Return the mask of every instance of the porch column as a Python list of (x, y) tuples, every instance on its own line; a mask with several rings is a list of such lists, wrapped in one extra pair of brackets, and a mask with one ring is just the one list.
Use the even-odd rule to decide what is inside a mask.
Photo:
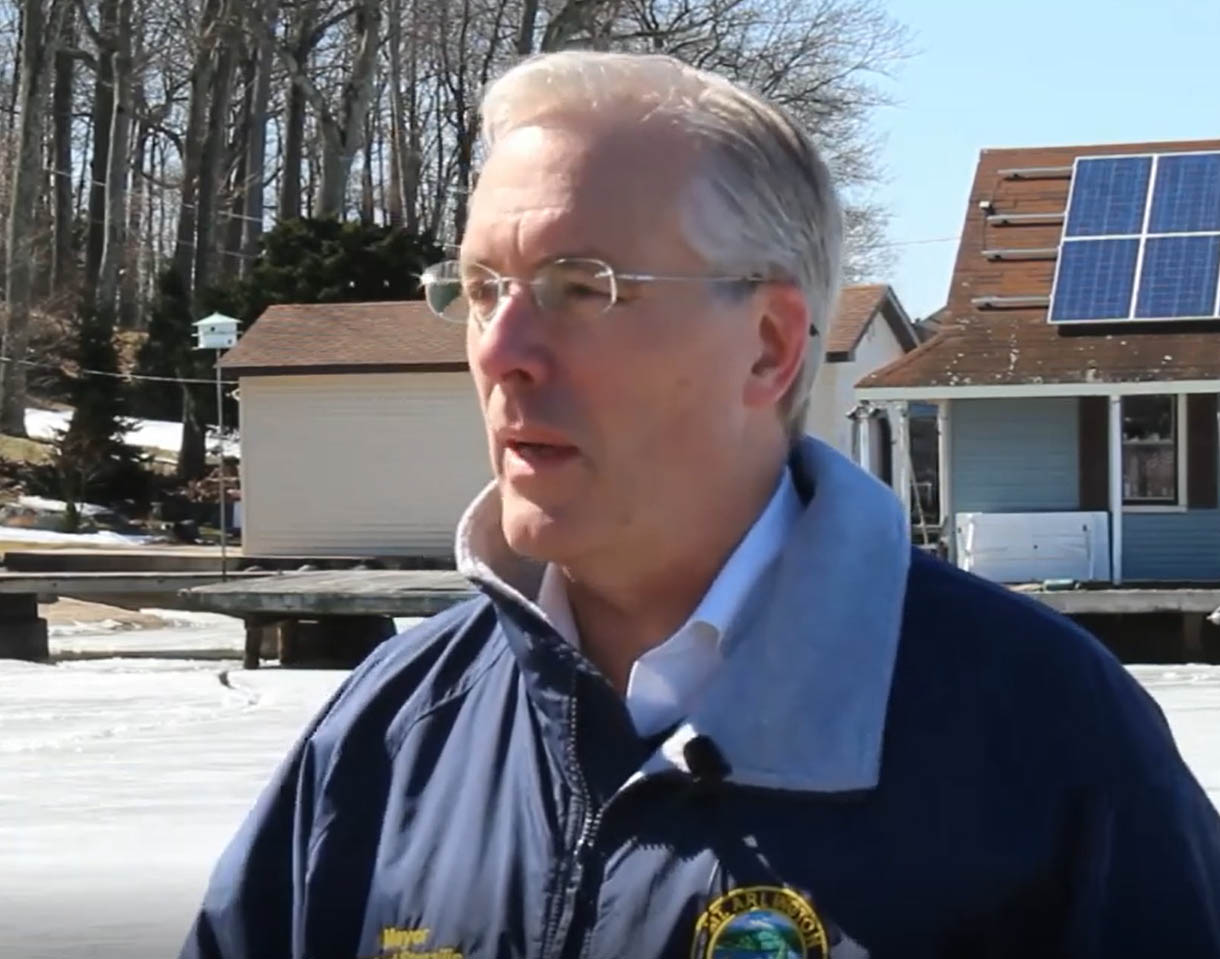
[(1117, 586), (1122, 583), (1122, 533), (1123, 517), (1122, 513), (1123, 497), (1122, 454), (1122, 404), (1121, 396), (1111, 395), (1109, 399), (1109, 431), (1108, 442), (1109, 464), (1108, 472), (1109, 490), (1111, 573), (1111, 582)]
[(893, 487), (903, 507), (904, 513), (909, 521), (911, 513), (911, 487), (912, 483), (910, 454), (908, 405), (906, 401), (896, 401), (887, 404), (887, 411), (891, 428), (891, 440), (893, 471)]
[(857, 464), (866, 472), (872, 472), (871, 457), (871, 409), (866, 405), (862, 404), (857, 406), (853, 414), (857, 451)]
[(937, 467), (938, 503), (939, 521), (942, 540), (947, 547), (949, 561), (955, 561), (955, 551), (954, 544), (955, 536), (952, 501), (952, 488), (950, 416), (950, 400), (944, 399), (937, 403), (938, 462)]

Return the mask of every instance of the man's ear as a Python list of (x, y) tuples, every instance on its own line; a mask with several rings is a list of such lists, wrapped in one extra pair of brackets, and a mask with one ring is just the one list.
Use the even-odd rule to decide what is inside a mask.
[(810, 338), (811, 319), (803, 294), (794, 283), (767, 283), (758, 292), (758, 309), (755, 315), (757, 335), (757, 356), (751, 368), (744, 399), (749, 407), (775, 406), (785, 396), (796, 378), (807, 348), (820, 348), (818, 340)]

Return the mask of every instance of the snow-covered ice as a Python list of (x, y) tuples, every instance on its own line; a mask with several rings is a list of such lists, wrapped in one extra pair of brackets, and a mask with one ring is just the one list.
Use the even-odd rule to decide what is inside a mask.
[(240, 660), (244, 645), (244, 628), (241, 620), (219, 614), (188, 611), (147, 609), (140, 612), (153, 615), (166, 622), (164, 627), (135, 629), (125, 628), (123, 623), (115, 620), (87, 623), (60, 623), (49, 626), (49, 643), (52, 656), (66, 658), (103, 655), (120, 656), (168, 654), (177, 657), (194, 656), (203, 659), (227, 658)]
[(82, 957), (139, 959), (175, 956), (212, 864), (271, 771), (315, 711), (346, 674), (335, 671), (240, 671), (237, 664), (164, 662), (156, 660), (99, 660), (46, 666), (0, 662), (0, 835), (0, 956), (27, 959)]
[[(216, 858), (274, 769), (311, 718), (347, 674), (339, 671), (283, 670), (273, 666), (244, 672), (234, 660), (90, 659), (45, 666), (0, 661), (0, 958), (29, 959), (76, 957), (99, 959), (165, 959), (176, 954)], [(1184, 756), (1216, 804), (1220, 799), (1220, 666), (1135, 666), (1131, 671), (1165, 710)], [(241, 643), (241, 625), (225, 618), (186, 614), (184, 624), (141, 632), (57, 630), (51, 642), (58, 651), (103, 651), (130, 638), (146, 656), (166, 642), (165, 653)]]

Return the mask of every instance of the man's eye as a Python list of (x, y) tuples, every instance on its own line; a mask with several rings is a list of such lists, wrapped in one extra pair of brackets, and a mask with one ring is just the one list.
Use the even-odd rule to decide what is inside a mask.
[(604, 288), (600, 288), (586, 283), (574, 282), (568, 282), (564, 288), (564, 293), (565, 297), (581, 299), (591, 298), (604, 299), (609, 296), (609, 291)]
[(470, 302), (478, 304), (494, 303), (497, 298), (496, 284), (486, 281), (470, 281), (465, 286), (465, 295)]

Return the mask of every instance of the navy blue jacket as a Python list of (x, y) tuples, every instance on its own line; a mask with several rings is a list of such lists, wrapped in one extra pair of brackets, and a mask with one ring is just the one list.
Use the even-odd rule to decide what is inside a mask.
[(809, 510), (795, 539), (747, 606), (719, 677), (687, 723), (652, 742), (639, 739), (619, 695), (551, 628), (522, 591), (487, 566), (477, 533), (465, 528), (463, 565), (486, 593), (386, 642), (350, 676), (289, 754), (219, 863), (181, 955), (185, 959), (552, 959), (802, 956), (879, 959), (1220, 957), (1220, 819), (1179, 756), (1158, 706), (1096, 640), (1047, 608), (909, 548), (886, 494), (825, 451), (806, 442), (793, 464)]

